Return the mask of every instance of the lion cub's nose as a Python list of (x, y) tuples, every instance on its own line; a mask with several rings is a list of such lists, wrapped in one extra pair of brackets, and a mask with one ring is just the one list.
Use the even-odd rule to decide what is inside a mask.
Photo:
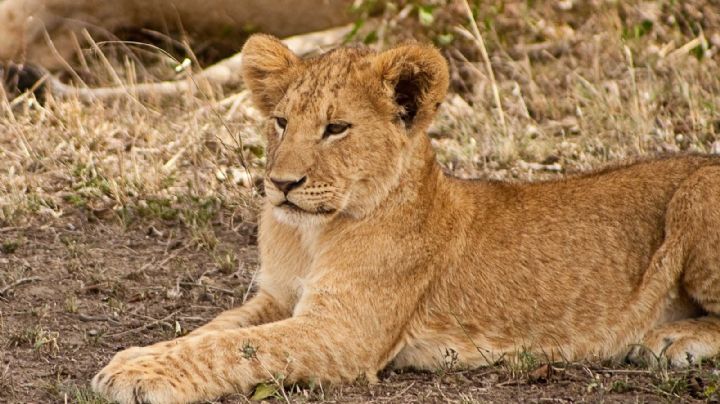
[(305, 183), (307, 178), (305, 175), (301, 178), (296, 180), (289, 180), (273, 178), (271, 177), (270, 179), (274, 186), (281, 191), (286, 195), (292, 190), (299, 187)]

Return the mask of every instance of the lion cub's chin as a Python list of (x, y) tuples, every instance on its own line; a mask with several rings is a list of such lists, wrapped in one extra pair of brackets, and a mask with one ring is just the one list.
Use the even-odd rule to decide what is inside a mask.
[(297, 227), (311, 227), (321, 225), (331, 220), (336, 214), (317, 214), (306, 212), (304, 212), (282, 206), (273, 206), (273, 216), (281, 223)]

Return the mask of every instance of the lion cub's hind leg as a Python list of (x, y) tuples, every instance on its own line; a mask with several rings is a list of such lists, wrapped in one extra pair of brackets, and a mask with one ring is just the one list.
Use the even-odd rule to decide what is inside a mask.
[(684, 291), (708, 316), (685, 319), (662, 324), (646, 334), (640, 347), (632, 348), (628, 358), (634, 362), (652, 363), (664, 358), (673, 366), (685, 366), (720, 354), (720, 165), (701, 168), (687, 179), (679, 189), (670, 208), (676, 211), (667, 213), (674, 215), (677, 220), (669, 231), (683, 232), (687, 243), (687, 254), (680, 286)]
[(720, 315), (720, 165), (701, 169), (693, 176), (695, 180), (692, 190), (696, 195), (694, 201), (697, 205), (693, 217), (693, 222), (688, 226), (694, 234), (693, 240), (682, 281), (682, 285), (693, 299), (704, 309), (709, 313)]

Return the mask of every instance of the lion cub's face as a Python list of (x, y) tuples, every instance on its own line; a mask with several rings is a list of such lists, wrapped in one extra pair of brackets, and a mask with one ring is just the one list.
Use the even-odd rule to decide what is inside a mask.
[(361, 217), (375, 209), (399, 182), (413, 137), (423, 135), (446, 91), (448, 79), (445, 61), (433, 47), (414, 45), (400, 47), (378, 54), (365, 49), (342, 48), (311, 59), (301, 60), (276, 39), (268, 36), (256, 35), (249, 39), (243, 50), (243, 77), (252, 94), (254, 102), (267, 118), (265, 130), (267, 141), (267, 170), (265, 180), (267, 199), (274, 207), (277, 218), (287, 223), (320, 223), (340, 214)]

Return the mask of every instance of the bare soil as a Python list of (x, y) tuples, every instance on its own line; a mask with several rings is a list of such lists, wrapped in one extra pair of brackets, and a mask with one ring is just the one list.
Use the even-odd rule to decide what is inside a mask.
[[(224, 310), (241, 303), (253, 291), (248, 289), (257, 267), (256, 226), (242, 222), (233, 229), (218, 223), (213, 228), (219, 243), (212, 249), (199, 247), (185, 228), (173, 223), (135, 223), (128, 228), (114, 222), (89, 222), (80, 214), (53, 221), (0, 229), (0, 346), (0, 403), (51, 402), (99, 403), (104, 401), (91, 393), (88, 383), (93, 374), (117, 352), (133, 345), (145, 345), (177, 336), (202, 324)], [(593, 363), (568, 364), (564, 363), (546, 364), (533, 358), (520, 366), (501, 365), (473, 370), (455, 370), (450, 362), (445, 369), (429, 372), (385, 370), (378, 384), (356, 383), (345, 386), (317, 386), (313, 389), (289, 386), (268, 399), (277, 401), (380, 402), (667, 402), (717, 400), (718, 373), (713, 363), (690, 370), (668, 371)], [(237, 395), (223, 398), (220, 402), (246, 402), (250, 397)]]

